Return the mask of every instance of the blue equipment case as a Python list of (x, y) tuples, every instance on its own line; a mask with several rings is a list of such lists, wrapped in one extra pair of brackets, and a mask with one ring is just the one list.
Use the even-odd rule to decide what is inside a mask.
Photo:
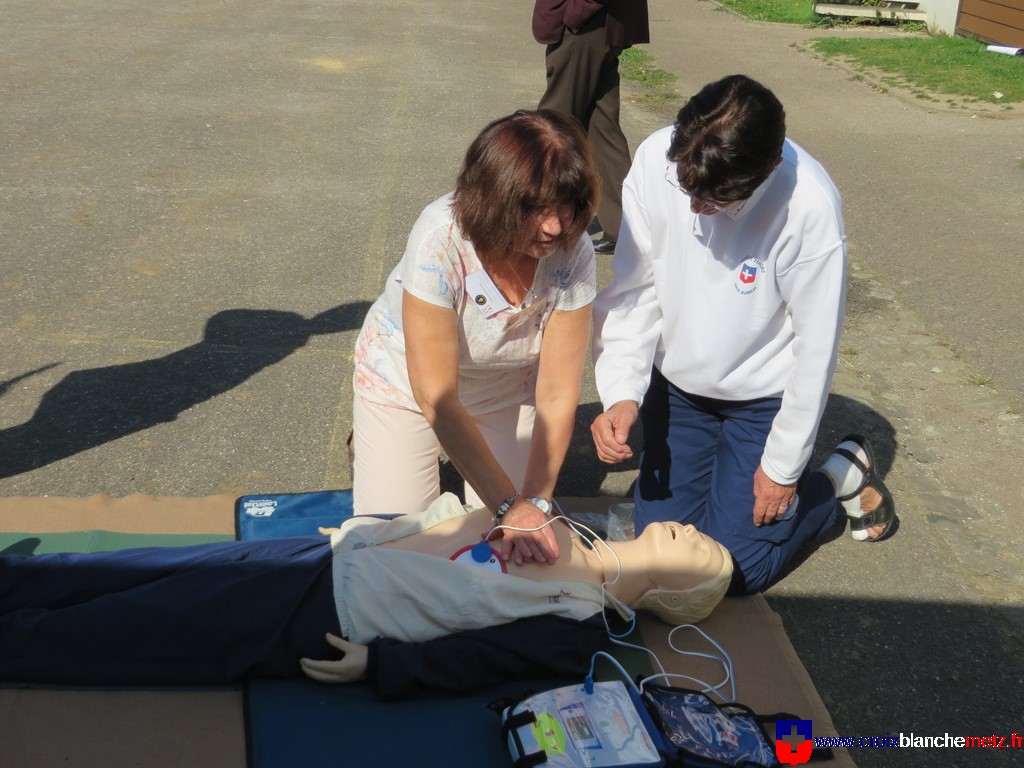
[(316, 536), (319, 527), (337, 527), (352, 516), (352, 490), (335, 490), (302, 493), (246, 495), (236, 500), (236, 518), (238, 538), (242, 540), (292, 537), (297, 536)]

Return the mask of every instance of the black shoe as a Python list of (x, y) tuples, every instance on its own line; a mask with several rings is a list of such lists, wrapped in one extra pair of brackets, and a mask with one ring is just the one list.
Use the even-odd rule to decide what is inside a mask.
[(597, 235), (603, 231), (603, 228), (598, 219), (594, 217), (587, 229), (587, 234), (591, 236)]
[(594, 241), (594, 249), (596, 254), (612, 254), (615, 252), (616, 242), (603, 237), (601, 239)]

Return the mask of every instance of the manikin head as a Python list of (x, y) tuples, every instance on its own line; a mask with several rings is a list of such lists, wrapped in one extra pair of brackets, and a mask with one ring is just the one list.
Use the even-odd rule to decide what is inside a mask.
[(733, 569), (732, 557), (725, 547), (696, 530), (693, 526), (672, 522), (655, 522), (647, 525), (635, 541), (643, 547), (639, 554), (645, 558), (647, 577), (654, 586), (633, 602), (633, 608), (650, 611), (665, 622), (675, 625), (698, 622), (708, 616), (725, 595), (731, 580)]

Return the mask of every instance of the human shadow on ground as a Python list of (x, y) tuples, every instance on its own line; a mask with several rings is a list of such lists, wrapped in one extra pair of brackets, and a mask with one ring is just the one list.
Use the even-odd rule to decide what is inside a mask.
[[(633, 485), (637, 476), (643, 439), (639, 421), (633, 428), (628, 441), (634, 455), (629, 461), (616, 465), (608, 465), (598, 461), (590, 433), (590, 424), (603, 409), (599, 402), (581, 404), (577, 411), (573, 438), (555, 492), (556, 497), (571, 497), (590, 498), (610, 496), (632, 498)], [(897, 446), (895, 430), (886, 418), (866, 404), (848, 397), (833, 394), (829, 397), (809, 466), (819, 468), (843, 438), (850, 433), (859, 433), (871, 441), (878, 474), (884, 479), (893, 464)], [(834, 526), (817, 540), (807, 543), (782, 575), (781, 579), (798, 567), (821, 546), (844, 534), (847, 526), (846, 516), (837, 514)], [(452, 488), (457, 484), (461, 492), (461, 481), (454, 469), (450, 469)], [(607, 482), (611, 473), (622, 473), (622, 477), (612, 482)], [(898, 517), (892, 533), (898, 531)], [(610, 494), (608, 485), (615, 489)]]
[[(871, 598), (859, 599), (767, 594), (769, 603), (783, 617), (789, 637), (830, 712), (839, 734), (846, 736), (941, 736), (1004, 735), (1021, 731), (1020, 683), (1024, 678), (1024, 607), (916, 601), (884, 596), (885, 578), (877, 578), (868, 570), (857, 580)], [(831, 395), (818, 436), (811, 466), (819, 466), (847, 433), (858, 432), (871, 440), (878, 473), (884, 478), (893, 466), (899, 438), (890, 421), (868, 405), (848, 397)], [(1020, 764), (1024, 749), (869, 748), (851, 749), (851, 755), (859, 768), (902, 768)], [(798, 568), (815, 549), (845, 534), (846, 522), (841, 516), (830, 534), (805, 548), (786, 573)], [(900, 536), (879, 546), (900, 546)]]
[[(884, 480), (894, 463), (897, 447), (897, 437), (894, 427), (884, 416), (866, 404), (845, 396), (833, 394), (829, 397), (808, 466), (815, 468), (820, 467), (842, 440), (851, 433), (860, 434), (870, 441), (875, 462), (876, 473)], [(847, 517), (842, 514), (837, 514), (836, 522), (832, 529), (817, 540), (806, 544), (782, 575), (780, 580), (799, 566), (819, 547), (843, 535), (847, 528)], [(895, 535), (899, 528), (899, 505), (897, 500), (897, 520), (887, 537)]]
[[(597, 497), (610, 495), (607, 486), (622, 487), (622, 492), (614, 492), (615, 496), (632, 497), (632, 485), (639, 467), (639, 458), (643, 441), (642, 428), (638, 421), (631, 431), (628, 442), (633, 451), (634, 458), (616, 465), (605, 464), (596, 457), (589, 426), (603, 410), (602, 403), (595, 401), (580, 404), (576, 412), (573, 436), (555, 490), (557, 497)], [(861, 402), (841, 395), (832, 394), (829, 398), (816, 441), (815, 450), (808, 466), (819, 467), (844, 435), (853, 432), (860, 433), (871, 440), (879, 473), (883, 478), (893, 463), (896, 449), (895, 433), (890, 423), (880, 414)], [(441, 490), (453, 492), (462, 499), (462, 479), (450, 461), (441, 460)], [(615, 474), (623, 475), (619, 482), (607, 483), (608, 479)], [(837, 527), (836, 533), (825, 538), (831, 540), (842, 531)]]
[[(642, 439), (642, 430), (638, 424), (630, 435), (629, 444), (634, 452), (634, 459), (613, 466), (602, 463), (597, 459), (590, 432), (591, 422), (604, 410), (598, 401), (579, 405), (576, 412), (573, 436), (555, 488), (555, 497), (593, 497), (608, 495), (602, 489), (606, 476), (612, 473), (635, 473), (638, 467), (638, 458)], [(452, 492), (464, 501), (463, 481), (453, 464), (442, 457), (440, 472), (442, 492)]]
[[(370, 303), (354, 302), (329, 309), (308, 319), (297, 313), (277, 310), (240, 308), (220, 311), (208, 320), (202, 341), (162, 357), (133, 363), (72, 371), (44, 395), (30, 421), (0, 431), (0, 479), (31, 471), (102, 444), (177, 418), (184, 410), (238, 386), (258, 372), (285, 359), (314, 337), (359, 328)], [(56, 365), (52, 364), (0, 383), (1, 396), (13, 382)]]
[[(639, 421), (631, 431), (628, 442), (635, 456), (630, 460), (616, 465), (603, 464), (596, 456), (589, 427), (603, 409), (599, 402), (589, 402), (580, 405), (577, 410), (573, 436), (556, 489), (556, 495), (586, 497), (607, 495), (602, 489), (611, 473), (623, 473), (627, 477), (635, 475), (639, 467), (639, 459), (643, 438)], [(830, 395), (809, 466), (818, 467), (831, 453), (842, 437), (851, 432), (860, 433), (871, 440), (879, 472), (884, 477), (893, 463), (896, 447), (895, 434), (891, 425), (883, 416), (859, 401), (840, 395)], [(632, 486), (628, 480), (615, 484)]]
[[(1024, 678), (1024, 645), (1020, 630), (1024, 623), (1024, 608), (884, 598), (860, 599), (789, 595), (769, 598), (769, 603), (783, 617), (787, 634), (831, 716), (838, 735), (850, 737), (930, 737), (1005, 736), (1004, 748), (955, 748), (902, 746), (897, 748), (871, 747), (869, 740), (848, 751), (858, 768), (932, 768), (1021, 765), (1024, 760), (1024, 746), (1009, 747), (1012, 733), (1022, 734), (1021, 682)], [(743, 678), (738, 678), (739, 698), (742, 702)]]
[[(642, 427), (638, 421), (630, 433), (628, 443), (634, 454), (632, 459), (613, 465), (603, 463), (597, 457), (590, 429), (593, 421), (604, 410), (601, 402), (596, 401), (581, 404), (577, 409), (573, 436), (555, 491), (555, 496), (584, 497), (607, 495), (602, 489), (609, 475), (622, 473), (626, 477), (634, 476), (639, 467), (639, 457), (642, 444)], [(631, 480), (625, 480), (621, 485), (627, 485), (631, 488)]]
[(0, 398), (13, 387), (17, 384), (34, 376), (38, 375), (59, 365), (59, 363), (51, 363), (33, 370), (25, 372), (19, 375), (0, 383)]
[[(944, 736), (1005, 736), (1022, 733), (1020, 684), (1024, 677), (1024, 607), (909, 600), (880, 593), (885, 582), (863, 573), (864, 592), (871, 598), (858, 599), (767, 594), (769, 603), (783, 617), (787, 633), (832, 716), (839, 736)], [(878, 474), (884, 478), (892, 468), (898, 448), (898, 434), (887, 418), (868, 404), (834, 393), (828, 401), (809, 466), (818, 468), (847, 433), (860, 433), (871, 441)], [(850, 750), (859, 768), (943, 768), (947, 766), (1016, 765), (1024, 758), (1024, 747), (992, 749), (892, 748), (867, 747)], [(575, 432), (556, 495), (597, 497), (610, 472), (635, 472), (638, 465), (610, 467), (599, 462), (594, 453), (589, 428), (601, 405), (590, 402), (579, 407)], [(816, 549), (846, 533), (847, 520), (838, 514), (835, 527), (821, 539), (807, 545), (789, 569), (798, 568)], [(629, 439), (635, 455), (639, 455), (641, 440), (638, 430)], [(739, 700), (743, 701), (743, 679), (738, 679)], [(879, 547), (898, 546), (899, 536)]]

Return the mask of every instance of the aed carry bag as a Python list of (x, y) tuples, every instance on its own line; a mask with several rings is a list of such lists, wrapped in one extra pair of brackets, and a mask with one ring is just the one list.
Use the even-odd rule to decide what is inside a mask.
[(516, 768), (541, 765), (557, 768), (653, 768), (665, 765), (659, 750), (661, 741), (650, 717), (634, 691), (628, 690), (620, 680), (564, 687), (532, 695), (505, 709), (502, 714), (502, 732), (507, 741)]
[(348, 490), (295, 493), (249, 495), (239, 497), (236, 501), (236, 532), (240, 540), (251, 540), (316, 535), (319, 527), (337, 527), (353, 515), (352, 492)]
[(776, 755), (774, 742), (770, 741), (761, 724), (762, 720), (786, 717), (780, 714), (767, 717), (759, 716), (743, 705), (735, 703), (718, 705), (700, 691), (657, 685), (647, 682), (643, 689), (643, 699), (665, 743), (670, 766), (683, 766), (687, 768), (719, 768), (726, 766), (737, 768), (773, 768), (780, 765)]

